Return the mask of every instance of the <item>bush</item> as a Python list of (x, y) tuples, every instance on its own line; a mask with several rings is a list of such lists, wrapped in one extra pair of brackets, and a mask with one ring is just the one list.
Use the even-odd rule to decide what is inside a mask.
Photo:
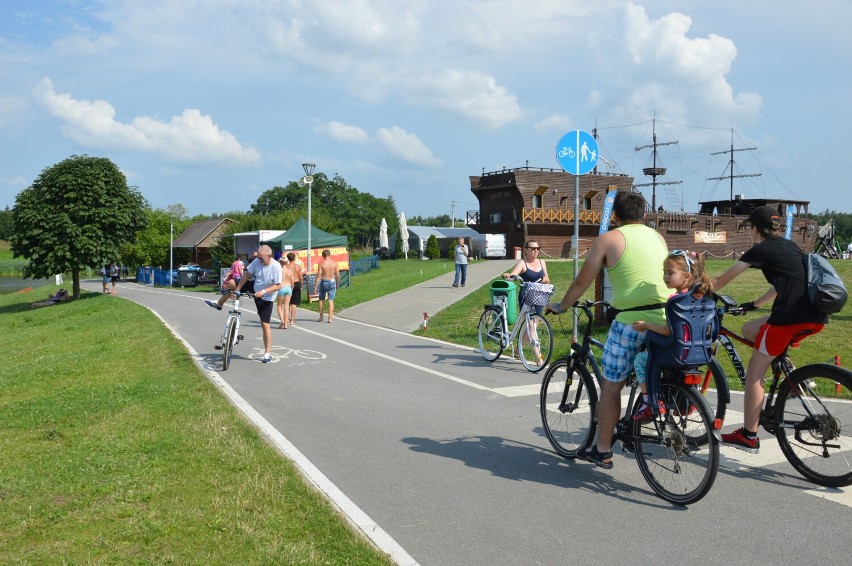
[(429, 236), (426, 247), (425, 253), (428, 258), (432, 260), (439, 259), (441, 254), (440, 249), (438, 245), (437, 239), (434, 234)]

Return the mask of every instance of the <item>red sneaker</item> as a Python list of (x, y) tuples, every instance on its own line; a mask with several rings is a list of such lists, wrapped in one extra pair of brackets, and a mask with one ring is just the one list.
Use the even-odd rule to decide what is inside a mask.
[(722, 444), (734, 447), (749, 453), (756, 454), (759, 452), (760, 443), (758, 437), (750, 438), (745, 437), (745, 428), (741, 428), (729, 433), (721, 435), (722, 440)]
[[(649, 421), (653, 419), (654, 415), (653, 411), (650, 405), (646, 404), (643, 400), (643, 403), (639, 410), (633, 415), (632, 419), (636, 421)], [(661, 414), (665, 414), (666, 412), (665, 406), (662, 401), (658, 401), (658, 412)]]

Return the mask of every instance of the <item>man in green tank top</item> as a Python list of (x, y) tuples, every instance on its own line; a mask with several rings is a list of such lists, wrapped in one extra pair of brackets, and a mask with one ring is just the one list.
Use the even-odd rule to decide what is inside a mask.
[(661, 305), (658, 309), (622, 312), (618, 314), (610, 328), (604, 349), (602, 364), (603, 377), (600, 401), (598, 407), (598, 436), (596, 444), (579, 452), (578, 457), (607, 469), (612, 467), (612, 434), (621, 412), (621, 390), (626, 380), (633, 371), (633, 361), (644, 341), (645, 333), (632, 330), (632, 323), (639, 319), (661, 324), (666, 324), (664, 305), (670, 293), (663, 279), (663, 263), (668, 253), (667, 244), (660, 234), (643, 224), (646, 203), (640, 193), (619, 191), (613, 203), (613, 217), (621, 226), (598, 237), (589, 250), (588, 255), (576, 277), (560, 302), (548, 304), (548, 311), (559, 314), (569, 309), (593, 283), (603, 267), (608, 268), (613, 291), (611, 306), (620, 310), (651, 305)]

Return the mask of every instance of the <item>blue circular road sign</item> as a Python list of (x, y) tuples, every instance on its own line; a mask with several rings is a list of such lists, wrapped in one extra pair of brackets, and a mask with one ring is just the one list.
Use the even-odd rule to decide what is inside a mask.
[(558, 163), (565, 171), (574, 175), (583, 175), (594, 169), (598, 160), (598, 144), (592, 135), (585, 131), (579, 130), (567, 132), (559, 141), (556, 148), (556, 154)]

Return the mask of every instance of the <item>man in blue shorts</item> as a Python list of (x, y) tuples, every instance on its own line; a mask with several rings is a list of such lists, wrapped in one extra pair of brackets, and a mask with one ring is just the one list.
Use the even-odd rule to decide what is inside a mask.
[(318, 270), (314, 292), (319, 294), (319, 322), (323, 321), (323, 301), (328, 299), (328, 323), (333, 322), (334, 306), (334, 299), (336, 294), (336, 290), (339, 285), (340, 277), (337, 262), (330, 258), (331, 252), (327, 249), (322, 252), (323, 261), (318, 266)]
[[(634, 368), (634, 359), (644, 341), (646, 331), (634, 331), (631, 324), (638, 320), (652, 321), (656, 324), (666, 324), (664, 306), (670, 293), (663, 280), (663, 263), (668, 254), (667, 244), (660, 234), (643, 224), (646, 203), (641, 194), (619, 191), (614, 201), (613, 217), (621, 226), (598, 237), (591, 247), (580, 271), (560, 302), (548, 304), (547, 311), (560, 314), (571, 307), (594, 281), (603, 267), (607, 267), (613, 292), (610, 304), (621, 311), (611, 325), (603, 353), (602, 368), (604, 376), (598, 410), (598, 433), (597, 444), (581, 450), (577, 456), (607, 470), (612, 467), (612, 434), (621, 412), (621, 389)], [(630, 310), (657, 305), (654, 310)]]

